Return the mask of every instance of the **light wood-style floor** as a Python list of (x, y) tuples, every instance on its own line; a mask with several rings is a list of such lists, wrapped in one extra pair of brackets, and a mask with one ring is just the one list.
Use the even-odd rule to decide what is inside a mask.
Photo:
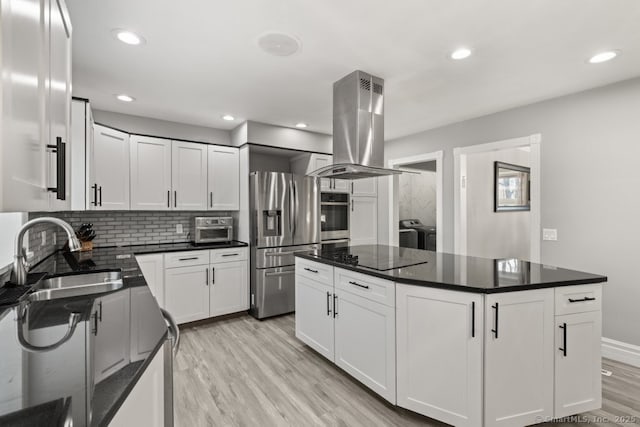
[[(178, 427), (223, 426), (267, 427), (272, 426), (443, 426), (444, 424), (390, 405), (297, 340), (294, 335), (294, 315), (259, 321), (249, 316), (241, 316), (182, 329), (181, 349), (175, 361), (174, 390), (175, 418)], [(603, 408), (599, 411), (583, 415), (593, 425), (640, 425), (640, 369), (605, 359), (603, 367), (614, 372), (611, 377), (603, 377)], [(548, 423), (543, 426), (579, 426), (585, 423)], [(635, 417), (635, 422), (615, 421), (620, 416)], [(611, 422), (597, 422), (596, 417), (607, 417)]]

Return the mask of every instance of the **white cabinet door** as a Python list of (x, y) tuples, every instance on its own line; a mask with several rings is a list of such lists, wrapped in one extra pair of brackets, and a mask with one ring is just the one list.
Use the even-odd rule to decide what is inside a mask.
[(239, 210), (239, 152), (237, 148), (233, 147), (214, 146), (212, 145), (208, 147), (208, 210)]
[(295, 284), (295, 333), (296, 337), (328, 359), (334, 362), (334, 330), (333, 307), (333, 284), (328, 285), (308, 279), (296, 273)]
[(130, 206), (129, 189), (129, 176), (130, 162), (129, 135), (113, 129), (99, 125), (95, 125), (94, 139), (92, 152), (93, 156), (91, 168), (95, 181), (89, 183), (94, 194), (93, 201), (93, 209), (104, 210), (128, 210)]
[(397, 405), (455, 426), (482, 426), (482, 421), (483, 301), (483, 295), (415, 286), (396, 284), (397, 324)]
[(555, 365), (555, 417), (563, 417), (601, 408), (602, 400), (601, 369), (601, 331), (602, 325), (601, 310), (582, 313), (556, 316)]
[(232, 262), (215, 263), (211, 265), (210, 309), (210, 317), (228, 314), (248, 310), (248, 265), (247, 261), (236, 261)]
[(540, 422), (540, 417), (553, 417), (554, 351), (554, 289), (537, 290), (492, 294), (485, 296), (485, 364), (484, 368), (485, 388), (485, 426), (523, 426)]
[(70, 141), (71, 113), (71, 25), (64, 1), (58, 0), (51, 0), (46, 3), (50, 9), (49, 42), (49, 61), (48, 112), (49, 124), (47, 144), (55, 145), (58, 138), (64, 143), (65, 148), (64, 153), (57, 152), (50, 155), (49, 180), (49, 187), (58, 187), (57, 176), (57, 160), (62, 156), (64, 168), (64, 187), (59, 187), (61, 191), (64, 188), (64, 194), (50, 193), (50, 204), (49, 209), (55, 211), (70, 210), (71, 204), (71, 146), (74, 142)]
[(350, 210), (350, 245), (357, 245), (377, 244), (377, 229), (378, 225), (377, 218), (377, 198), (367, 197), (352, 197)]
[[(136, 384), (118, 410), (109, 424), (110, 427), (128, 427), (132, 426), (141, 427), (157, 427), (165, 425), (165, 400), (164, 389), (165, 391), (164, 347), (161, 347), (143, 373)], [(165, 343), (165, 346), (170, 344)]]
[(48, 65), (45, 60), (49, 47), (42, 41), (47, 40), (42, 30), (46, 27), (45, 18), (48, 14), (42, 10), (44, 2), (37, 0), (3, 0), (0, 5), (2, 9), (0, 13), (2, 83), (0, 90), (0, 99), (2, 103), (0, 125), (1, 138), (0, 149), (0, 211), (7, 212), (46, 211), (49, 205), (47, 164), (48, 124), (45, 115), (47, 76)]
[(203, 144), (176, 141), (172, 141), (172, 170), (173, 208), (180, 210), (207, 210), (207, 145)]
[(165, 270), (164, 303), (165, 309), (173, 315), (177, 323), (183, 323), (203, 319), (209, 317), (209, 266), (207, 265), (172, 268)]
[(164, 269), (163, 254), (149, 254), (145, 255), (140, 255), (136, 256), (139, 267), (152, 294), (155, 298), (159, 306), (164, 308)]
[(377, 197), (377, 178), (373, 177), (374, 178), (367, 178), (352, 180), (351, 185), (350, 191), (352, 196)]
[[(130, 294), (126, 291), (121, 291), (104, 296), (98, 300), (97, 320), (97, 329), (95, 333), (94, 365), (95, 379), (96, 384), (128, 364), (130, 359)], [(92, 318), (92, 327), (96, 324)], [(123, 321), (113, 321), (113, 319), (120, 319)]]
[(394, 307), (384, 305), (347, 292), (336, 289), (337, 300), (334, 308), (336, 312), (335, 325), (335, 363), (341, 368), (375, 392), (394, 404), (396, 403), (396, 375), (395, 312)]
[(350, 185), (351, 181), (342, 179), (333, 179), (333, 191), (336, 192), (349, 192)]
[(172, 149), (170, 140), (135, 135), (131, 135), (130, 139), (131, 181), (131, 210), (169, 210), (171, 200), (171, 161)]
[(131, 299), (130, 317), (131, 315), (130, 330), (131, 337), (130, 360), (133, 362), (146, 358), (153, 350), (157, 344), (157, 335), (148, 333), (148, 326), (157, 323), (158, 310), (157, 303), (152, 297), (151, 290), (145, 286), (137, 286), (130, 289)]

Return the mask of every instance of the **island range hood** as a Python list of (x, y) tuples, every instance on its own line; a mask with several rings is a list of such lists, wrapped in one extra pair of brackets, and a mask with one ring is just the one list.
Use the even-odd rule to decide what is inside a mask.
[(353, 72), (333, 84), (333, 164), (314, 171), (308, 175), (324, 178), (355, 179), (394, 175), (403, 171), (384, 168), (384, 80), (359, 70)]

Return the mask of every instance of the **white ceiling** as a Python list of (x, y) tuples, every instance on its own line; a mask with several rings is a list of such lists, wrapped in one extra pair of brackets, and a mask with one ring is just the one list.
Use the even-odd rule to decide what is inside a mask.
[[(73, 27), (73, 95), (89, 98), (95, 108), (231, 130), (245, 118), (289, 127), (300, 121), (309, 123), (309, 130), (331, 133), (332, 82), (358, 68), (386, 79), (386, 139), (598, 86), (640, 75), (640, 1), (632, 0), (242, 0), (217, 1), (205, 0), (174, 1), (162, 0), (67, 0)], [(302, 50), (291, 57), (270, 56), (257, 47), (257, 37), (271, 31), (288, 33), (302, 40)], [(116, 40), (111, 32), (115, 27), (136, 31), (148, 41), (144, 46), (128, 46)], [(605, 49), (621, 49), (622, 55), (607, 64), (589, 65), (584, 61), (593, 54)], [(472, 48), (473, 56), (460, 62), (449, 59), (448, 52), (462, 45)], [(138, 100), (128, 105), (114, 99), (116, 93), (127, 93)], [(227, 112), (237, 117), (236, 122), (225, 122), (220, 117)]]

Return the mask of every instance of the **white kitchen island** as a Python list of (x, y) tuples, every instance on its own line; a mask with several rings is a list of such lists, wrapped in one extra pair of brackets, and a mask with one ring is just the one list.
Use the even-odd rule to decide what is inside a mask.
[(607, 277), (514, 260), (494, 260), (376, 245), (351, 247), (342, 250), (359, 256), (356, 262), (327, 258), (327, 254), (317, 253), (296, 254), (296, 337), (391, 403), (452, 425), (461, 426), (525, 426), (601, 408), (600, 352), (602, 283)]

